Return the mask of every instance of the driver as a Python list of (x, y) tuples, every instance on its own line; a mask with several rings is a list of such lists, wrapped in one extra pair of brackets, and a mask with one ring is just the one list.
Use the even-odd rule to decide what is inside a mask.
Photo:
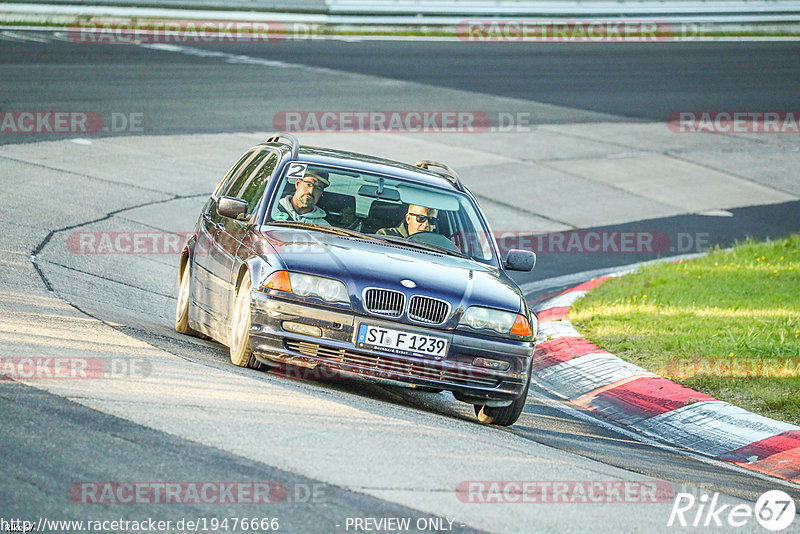
[(321, 197), (324, 190), (330, 183), (327, 172), (322, 171), (307, 171), (303, 178), (298, 178), (295, 182), (295, 194), (283, 197), (278, 204), (278, 212), (286, 214), (291, 221), (311, 223), (326, 226), (331, 226), (324, 218), (328, 214), (316, 204)]
[(382, 228), (376, 231), (377, 235), (397, 236), (406, 238), (418, 232), (428, 232), (433, 231), (433, 226), (438, 213), (436, 209), (415, 205), (409, 205), (404, 221), (399, 226), (391, 228)]

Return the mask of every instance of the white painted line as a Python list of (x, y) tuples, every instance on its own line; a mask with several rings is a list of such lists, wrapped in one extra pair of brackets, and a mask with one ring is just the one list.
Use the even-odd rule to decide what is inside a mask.
[(0, 39), (21, 42), (31, 42), (48, 43), (51, 41), (49, 39), (28, 35), (22, 32), (16, 31), (2, 31), (0, 34)]
[(539, 307), (538, 306), (536, 312), (552, 308), (563, 307), (570, 307), (579, 299), (585, 296), (586, 291), (570, 291), (562, 295), (554, 298), (547, 301)]
[(535, 377), (536, 382), (548, 389), (557, 391), (562, 395), (570, 399), (575, 399), (598, 388), (620, 380), (639, 375), (644, 376), (657, 376), (636, 365), (624, 361), (610, 353), (592, 353), (563, 362), (536, 372)]
[(539, 325), (539, 340), (542, 341), (567, 337), (581, 337), (581, 336), (569, 321), (549, 321)]
[(287, 68), (295, 65), (280, 61), (270, 60), (249, 56), (222, 52), (191, 47), (187, 46), (162, 43), (140, 43), (139, 46), (155, 50), (177, 53), (198, 57), (206, 57), (219, 58), (224, 60), (228, 63), (241, 64), (251, 64), (277, 68)]
[[(658, 437), (633, 430), (612, 422), (590, 411), (576, 408), (571, 404), (566, 404), (556, 399), (550, 398), (546, 394), (534, 395), (535, 390), (531, 389), (528, 396), (571, 417), (622, 435), (634, 441), (639, 442), (682, 456), (686, 457), (717, 468), (727, 469), (760, 479), (773, 485), (792, 489), (796, 489), (795, 485), (790, 482), (768, 475), (742, 467), (738, 465), (713, 458), (699, 452), (678, 448)], [(563, 397), (556, 392), (549, 392), (558, 396)]]
[(685, 406), (653, 417), (633, 425), (632, 428), (642, 431), (695, 451), (714, 456), (719, 456), (755, 442), (765, 439), (789, 430), (800, 430), (800, 427), (767, 418), (722, 401), (704, 401)]

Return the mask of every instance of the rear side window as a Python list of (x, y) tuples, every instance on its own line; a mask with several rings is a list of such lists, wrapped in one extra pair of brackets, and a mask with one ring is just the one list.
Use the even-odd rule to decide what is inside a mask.
[(240, 192), (239, 197), (248, 202), (247, 215), (252, 214), (258, 204), (274, 173), (279, 160), (277, 153), (271, 153), (263, 161), (260, 167), (256, 169), (250, 178), (243, 186), (243, 191)]
[(227, 188), (228, 184), (237, 177), (238, 177), (245, 164), (253, 155), (256, 151), (252, 150), (244, 154), (240, 159), (229, 171), (223, 179), (222, 179), (214, 192), (213, 196), (217, 197), (223, 189)]
[(234, 174), (227, 184), (221, 190), (220, 196), (225, 196), (237, 198), (241, 198), (240, 195), (243, 191), (248, 180), (252, 173), (257, 169), (260, 164), (271, 152), (267, 150), (263, 150), (250, 159), (247, 163), (238, 173)]

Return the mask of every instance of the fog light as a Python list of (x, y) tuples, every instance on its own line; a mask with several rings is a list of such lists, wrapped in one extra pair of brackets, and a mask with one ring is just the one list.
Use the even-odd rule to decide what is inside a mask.
[(318, 327), (310, 325), (299, 323), (287, 321), (282, 321), (282, 328), (289, 332), (311, 336), (316, 337), (322, 337), (322, 329)]
[(480, 357), (473, 359), (473, 365), (479, 367), (487, 368), (489, 369), (501, 371), (507, 371), (510, 367), (510, 363), (505, 361), (495, 360)]

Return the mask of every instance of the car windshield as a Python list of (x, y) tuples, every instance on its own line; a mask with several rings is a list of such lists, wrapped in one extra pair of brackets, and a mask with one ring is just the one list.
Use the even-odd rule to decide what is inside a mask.
[(494, 266), (497, 262), (490, 234), (470, 197), (459, 192), (445, 190), (389, 176), (373, 174), (335, 167), (292, 161), (286, 166), (276, 192), (266, 212), (264, 224), (280, 224), (301, 223), (303, 227), (324, 231), (338, 229), (347, 231), (337, 234), (354, 236), (364, 234), (397, 244), (459, 256)]

